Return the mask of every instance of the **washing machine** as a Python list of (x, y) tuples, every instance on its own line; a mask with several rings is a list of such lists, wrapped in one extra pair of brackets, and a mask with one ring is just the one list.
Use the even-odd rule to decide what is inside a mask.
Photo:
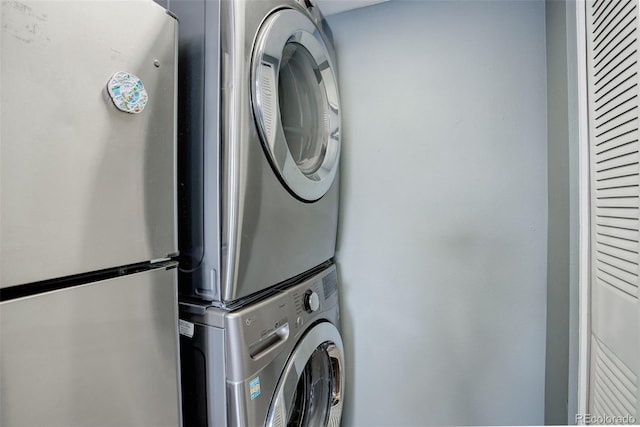
[(184, 426), (214, 426), (306, 426), (310, 427), (339, 426), (342, 410), (345, 374), (343, 345), (339, 329), (338, 284), (335, 265), (328, 265), (293, 286), (282, 289), (269, 297), (234, 311), (198, 304), (182, 303), (180, 309), (181, 356), (183, 363), (182, 379)]
[(170, 0), (167, 6), (179, 19), (178, 141), (180, 285), (181, 298), (201, 299), (222, 307), (233, 308), (260, 297), (262, 291), (306, 272), (333, 258), (337, 231), (340, 144), (340, 107), (333, 46), (330, 30), (318, 9), (306, 0)]

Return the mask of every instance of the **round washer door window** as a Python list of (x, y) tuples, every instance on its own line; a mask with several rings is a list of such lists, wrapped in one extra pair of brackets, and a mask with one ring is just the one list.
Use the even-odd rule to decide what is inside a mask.
[(306, 201), (317, 201), (328, 191), (335, 177), (338, 166), (340, 147), (340, 115), (337, 83), (332, 62), (325, 43), (314, 23), (305, 15), (297, 10), (287, 9), (275, 12), (267, 19), (260, 30), (253, 56), (252, 71), (252, 94), (253, 108), (261, 139), (272, 165), (284, 183), (295, 196)]
[(267, 418), (266, 427), (339, 426), (342, 410), (342, 393), (344, 381), (344, 372), (343, 345), (338, 330), (331, 323), (320, 323), (312, 328), (297, 345), (279, 381)]

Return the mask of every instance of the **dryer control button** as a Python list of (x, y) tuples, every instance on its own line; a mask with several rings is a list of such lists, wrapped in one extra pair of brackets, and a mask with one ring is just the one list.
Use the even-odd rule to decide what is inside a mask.
[(320, 303), (319, 297), (317, 293), (309, 289), (304, 296), (304, 306), (306, 311), (310, 313), (317, 311), (319, 309)]

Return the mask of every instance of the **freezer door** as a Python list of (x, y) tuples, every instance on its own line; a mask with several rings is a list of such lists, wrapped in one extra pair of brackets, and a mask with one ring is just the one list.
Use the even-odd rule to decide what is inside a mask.
[(162, 268), (118, 278), (0, 303), (0, 423), (3, 427), (20, 426), (180, 426), (177, 328), (176, 269), (167, 270)]
[(0, 288), (161, 258), (176, 252), (175, 213), (175, 130), (176, 20), (154, 1), (22, 1), (1, 1), (0, 133)]

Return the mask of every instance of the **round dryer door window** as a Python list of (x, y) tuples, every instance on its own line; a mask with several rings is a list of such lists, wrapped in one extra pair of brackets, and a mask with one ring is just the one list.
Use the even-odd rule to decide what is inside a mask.
[(279, 381), (268, 415), (266, 426), (271, 427), (339, 426), (342, 410), (342, 393), (344, 381), (343, 361), (343, 345), (338, 330), (331, 323), (320, 323), (312, 328), (297, 345)]
[(314, 23), (299, 10), (286, 9), (275, 12), (267, 19), (261, 28), (254, 51), (252, 67), (252, 97), (254, 114), (262, 142), (272, 165), (282, 181), (295, 196), (306, 201), (314, 201), (321, 198), (329, 189), (337, 173), (340, 148), (340, 112), (336, 78), (331, 58), (324, 40)]

